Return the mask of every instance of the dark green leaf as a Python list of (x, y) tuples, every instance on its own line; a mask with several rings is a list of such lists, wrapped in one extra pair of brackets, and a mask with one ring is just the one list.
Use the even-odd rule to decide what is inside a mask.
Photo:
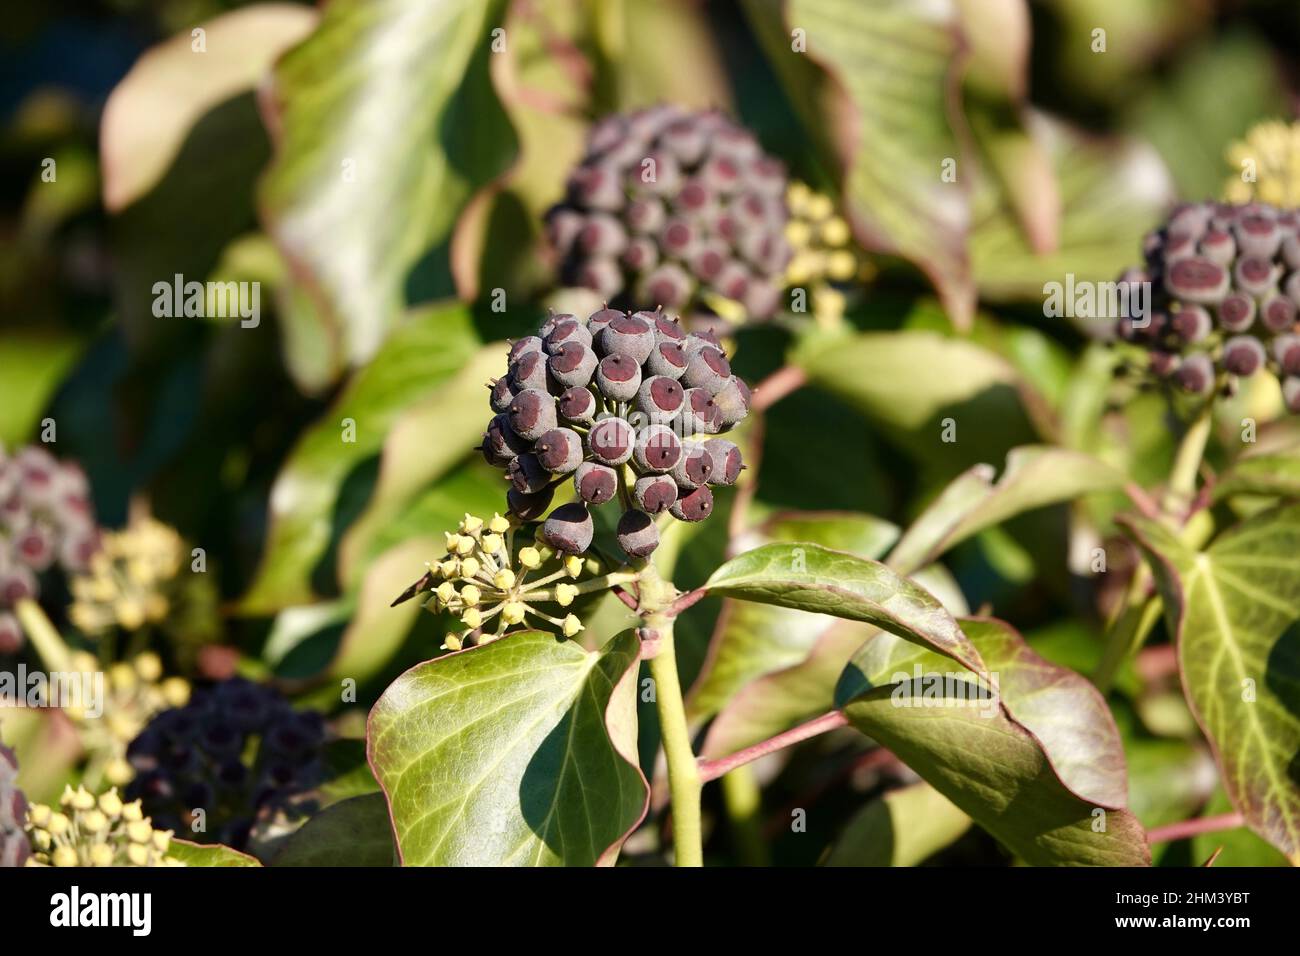
[(901, 577), (882, 564), (811, 544), (772, 543), (742, 554), (717, 569), (705, 585), (711, 593), (867, 623), (933, 649), (978, 671), (984, 670), (978, 653), (942, 605), (919, 585)]
[(1124, 806), (1126, 790), (1124, 759), (1119, 737), (1104, 700), (1086, 680), (1037, 656), (1010, 627), (993, 620), (966, 619), (963, 628), (984, 659), (995, 683), (970, 673), (956, 672), (945, 658), (881, 633), (859, 650), (843, 677), (836, 697), (854, 726), (886, 747), (1022, 859), (1033, 865), (1147, 865), (1150, 859), (1141, 825)]
[(369, 759), (389, 803), (402, 862), (406, 865), (589, 865), (613, 862), (624, 839), (641, 820), (648, 805), (648, 789), (636, 763), (635, 678), (640, 643), (632, 631), (624, 632), (594, 653), (545, 633), (527, 631), (416, 666), (389, 686), (370, 714)]
[(272, 866), (292, 867), (307, 866), (386, 867), (394, 864), (396, 857), (387, 804), (382, 794), (372, 793), (343, 800), (317, 813), (285, 840), (270, 862)]

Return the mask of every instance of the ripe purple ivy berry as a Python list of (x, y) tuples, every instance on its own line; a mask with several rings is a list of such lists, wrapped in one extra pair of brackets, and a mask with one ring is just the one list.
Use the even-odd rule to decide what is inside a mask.
[[(752, 318), (767, 319), (777, 310), (792, 249), (785, 237), (787, 180), (783, 164), (764, 153), (752, 135), (718, 112), (692, 112), (666, 105), (605, 118), (592, 128), (584, 158), (569, 176), (566, 200), (548, 213), (547, 230), (565, 283), (589, 287), (608, 300), (627, 307), (655, 307), (692, 312), (705, 296), (715, 293), (740, 302)], [(646, 361), (646, 355), (632, 355), (639, 365)], [(650, 374), (668, 374), (657, 367)]]
[(1238, 206), (1204, 202), (1182, 205), (1144, 241), (1146, 268), (1125, 273), (1121, 282), (1150, 281), (1152, 290), (1151, 310), (1145, 321), (1138, 317), (1122, 317), (1116, 324), (1116, 336), (1147, 351), (1149, 374), (1183, 392), (1207, 397), (1220, 385), (1230, 389), (1236, 380), (1266, 371), (1278, 377), (1289, 410), (1300, 413), (1300, 354), (1296, 320), (1300, 305), (1300, 213), (1259, 203)]
[[(741, 450), (732, 441), (711, 437), (744, 421), (750, 406), (750, 390), (732, 370), (724, 349), (713, 337), (686, 333), (678, 319), (660, 311), (629, 314), (605, 307), (587, 318), (551, 315), (536, 332), (512, 345), (506, 375), (490, 385), (492, 410), (481, 448), (487, 462), (505, 473), (508, 509), (521, 521), (542, 521), (541, 539), (557, 551), (579, 555), (591, 547), (595, 529), (590, 510), (617, 500), (622, 511), (616, 537), (629, 558), (643, 558), (657, 548), (660, 530), (650, 518), (666, 513), (685, 521), (700, 521), (712, 514), (712, 486), (734, 485), (744, 467)], [(558, 488), (568, 483), (574, 500), (550, 510)]]

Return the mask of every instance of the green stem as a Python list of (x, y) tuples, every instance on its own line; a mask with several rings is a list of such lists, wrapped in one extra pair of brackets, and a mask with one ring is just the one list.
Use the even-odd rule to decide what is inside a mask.
[(25, 634), (46, 667), (52, 671), (61, 672), (67, 671), (71, 653), (66, 643), (38, 604), (30, 598), (23, 598), (15, 605), (15, 612)]
[(1162, 502), (1162, 511), (1169, 517), (1182, 517), (1195, 495), (1198, 474), (1212, 428), (1212, 403), (1207, 402), (1184, 436), (1178, 448), (1168, 484), (1166, 494)]
[(662, 577), (653, 564), (646, 563), (640, 569), (640, 605), (645, 626), (656, 633), (658, 651), (648, 662), (653, 681), (662, 742), (667, 765), (671, 805), (675, 866), (699, 867), (703, 865), (701, 813), (700, 804), (702, 781), (692, 746), (679, 677), (674, 645), (674, 620), (666, 611), (677, 595), (677, 589)]
[[(1093, 683), (1104, 693), (1108, 691), (1123, 664), (1143, 643), (1161, 613), (1162, 603), (1158, 597), (1147, 598), (1147, 594), (1152, 578), (1148, 564), (1143, 560), (1135, 570), (1121, 606), (1108, 627), (1103, 657), (1093, 675)], [(1184, 435), (1177, 450), (1164, 496), (1160, 505), (1160, 517), (1177, 532), (1183, 525), (1196, 492), (1197, 478), (1212, 429), (1212, 402), (1206, 402)]]
[(761, 822), (761, 793), (751, 765), (736, 767), (721, 777), (722, 792), (739, 861), (743, 866), (762, 867), (770, 866), (770, 858), (763, 838)]

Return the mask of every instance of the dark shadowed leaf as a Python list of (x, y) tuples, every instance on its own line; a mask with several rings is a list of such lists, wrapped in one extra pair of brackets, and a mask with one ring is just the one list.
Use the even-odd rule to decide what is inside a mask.
[(923, 781), (893, 790), (867, 804), (849, 822), (823, 861), (824, 866), (916, 866), (960, 837), (971, 827), (971, 818), (930, 785)]
[(396, 856), (387, 804), (382, 794), (372, 793), (343, 800), (315, 814), (286, 840), (271, 860), (271, 866), (316, 866), (383, 867), (394, 865)]

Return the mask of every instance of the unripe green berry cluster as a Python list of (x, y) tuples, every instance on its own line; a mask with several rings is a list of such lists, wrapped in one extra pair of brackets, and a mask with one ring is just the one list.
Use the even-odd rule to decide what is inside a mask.
[(764, 153), (753, 135), (718, 112), (689, 112), (675, 106), (662, 105), (628, 114), (612, 115), (593, 126), (583, 159), (569, 176), (566, 200), (551, 210), (546, 221), (549, 239), (560, 260), (561, 278), (568, 284), (591, 288), (607, 301), (630, 307), (662, 307), (680, 312), (712, 294), (741, 304), (749, 317), (768, 318), (778, 310), (791, 251), (785, 235), (787, 176), (782, 162)]
[(507, 495), (510, 511), (523, 522), (544, 517), (558, 485), (571, 479), (577, 501), (559, 506), (545, 518), (541, 532), (545, 542), (559, 552), (581, 555), (591, 544), (595, 532), (590, 509), (617, 500), (624, 511), (618, 525), (619, 544), (630, 557), (645, 557), (656, 549), (660, 537), (652, 516), (667, 512), (680, 521), (701, 521), (713, 511), (713, 486), (734, 484), (744, 464), (737, 445), (716, 436), (745, 419), (750, 405), (749, 388), (732, 371), (726, 354), (714, 338), (685, 333), (678, 320), (659, 312), (626, 313), (606, 308), (583, 320), (570, 314), (552, 315), (535, 334), (512, 343), (508, 374), (491, 385), (494, 412), (481, 446), (488, 463), (503, 469), (511, 485)]
[(9, 457), (0, 447), (0, 654), (13, 653), (22, 646), (23, 634), (12, 609), (22, 598), (39, 598), (39, 576), (57, 566), (69, 573), (85, 569), (98, 546), (99, 538), (84, 472), (74, 464), (61, 464), (43, 448), (28, 445)]
[(1120, 283), (1151, 283), (1151, 308), (1149, 316), (1121, 315), (1116, 326), (1116, 337), (1146, 349), (1150, 374), (1184, 392), (1207, 397), (1221, 381), (1231, 388), (1238, 380), (1266, 370), (1279, 377), (1286, 406), (1293, 412), (1300, 412), (1300, 337), (1297, 333), (1297, 309), (1300, 304), (1300, 213), (1257, 203), (1237, 206), (1206, 202), (1181, 205), (1159, 229), (1149, 234), (1144, 243), (1146, 268), (1126, 271)]

